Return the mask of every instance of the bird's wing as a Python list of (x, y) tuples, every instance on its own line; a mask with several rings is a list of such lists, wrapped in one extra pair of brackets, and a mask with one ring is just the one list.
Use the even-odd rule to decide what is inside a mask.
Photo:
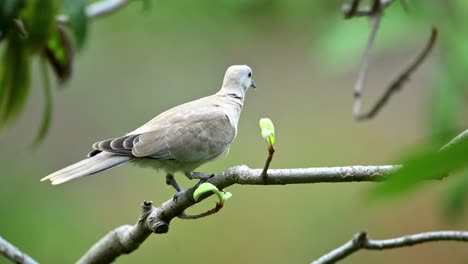
[(156, 151), (151, 155), (147, 155), (154, 158), (167, 160), (174, 159), (165, 145), (164, 134), (165, 129), (160, 129), (155, 131), (138, 134), (128, 135), (116, 138), (104, 140), (93, 144), (93, 148), (94, 150), (89, 153), (88, 156), (93, 156), (102, 151), (114, 153), (122, 155), (131, 156), (135, 156), (133, 153), (133, 149), (142, 136), (145, 137), (151, 134), (153, 138), (152, 146)]
[(151, 132), (140, 135), (139, 139), (133, 147), (132, 152), (135, 157), (143, 157), (148, 156), (158, 158), (163, 154), (168, 154), (173, 159), (181, 161), (206, 161), (217, 157), (227, 150), (235, 135), (235, 129), (232, 125), (227, 115), (219, 111), (203, 114), (198, 114), (197, 116), (189, 115), (184, 121), (173, 124), (165, 128), (165, 134)]
[(208, 104), (197, 100), (166, 111), (143, 126), (125, 136), (94, 143), (93, 148), (100, 151), (110, 152), (138, 157), (146, 157), (169, 160), (190, 161), (202, 161), (212, 159), (224, 153), (234, 138), (236, 133), (236, 129), (232, 124), (228, 117), (218, 104)]

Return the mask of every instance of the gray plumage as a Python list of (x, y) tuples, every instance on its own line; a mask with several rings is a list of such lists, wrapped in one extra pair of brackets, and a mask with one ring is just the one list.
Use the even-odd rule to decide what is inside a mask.
[(236, 65), (228, 68), (225, 75), (221, 89), (215, 94), (177, 106), (160, 114), (142, 126), (124, 136), (101, 141), (93, 144), (93, 150), (88, 154), (88, 158), (78, 162), (45, 177), (40, 181), (49, 180), (55, 185), (80, 177), (97, 173), (127, 162), (131, 162), (144, 167), (150, 167), (163, 170), (170, 175), (176, 172), (189, 173), (206, 162), (213, 160), (229, 150), (229, 146), (237, 134), (237, 126), (243, 105), (245, 94), (249, 87), (256, 87), (251, 77), (251, 69), (245, 65)]

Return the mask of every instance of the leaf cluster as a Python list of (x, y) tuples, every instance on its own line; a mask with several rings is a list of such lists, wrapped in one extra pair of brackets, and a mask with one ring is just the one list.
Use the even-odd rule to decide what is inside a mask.
[[(2, 50), (0, 62), (0, 129), (5, 130), (15, 121), (23, 110), (29, 94), (31, 85), (31, 63), (34, 57), (38, 57), (44, 61), (43, 66), (45, 109), (42, 124), (35, 141), (40, 142), (46, 134), (49, 126), (52, 113), (52, 93), (47, 68), (51, 68), (61, 88), (69, 79), (72, 72), (73, 56), (76, 49), (80, 49), (85, 42), (88, 22), (84, 2), (79, 0), (2, 0), (0, 4), (0, 46)], [(69, 18), (67, 25), (56, 21), (56, 17), (60, 14), (64, 14)]]

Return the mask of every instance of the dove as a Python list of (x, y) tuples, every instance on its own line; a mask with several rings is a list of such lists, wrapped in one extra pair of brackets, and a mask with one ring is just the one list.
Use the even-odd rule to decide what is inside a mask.
[(166, 183), (173, 186), (179, 193), (182, 189), (174, 179), (174, 173), (183, 173), (190, 179), (205, 179), (211, 175), (195, 172), (196, 168), (227, 153), (232, 142), (236, 136), (238, 124), (247, 89), (256, 87), (252, 77), (252, 69), (246, 65), (233, 65), (228, 68), (225, 74), (221, 88), (217, 93), (177, 106), (161, 113), (145, 124), (123, 136), (97, 142), (92, 145), (93, 150), (89, 153), (87, 158), (55, 172), (41, 179), (41, 181), (50, 180), (54, 186), (77, 178), (98, 173), (126, 163), (132, 163), (142, 167), (148, 167), (166, 172)]

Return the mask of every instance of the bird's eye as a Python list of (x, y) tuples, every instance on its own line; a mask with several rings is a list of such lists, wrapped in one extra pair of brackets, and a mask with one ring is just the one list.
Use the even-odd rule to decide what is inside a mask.
[(250, 73), (249, 71), (248, 77), (251, 77), (252, 75), (251, 71)]

